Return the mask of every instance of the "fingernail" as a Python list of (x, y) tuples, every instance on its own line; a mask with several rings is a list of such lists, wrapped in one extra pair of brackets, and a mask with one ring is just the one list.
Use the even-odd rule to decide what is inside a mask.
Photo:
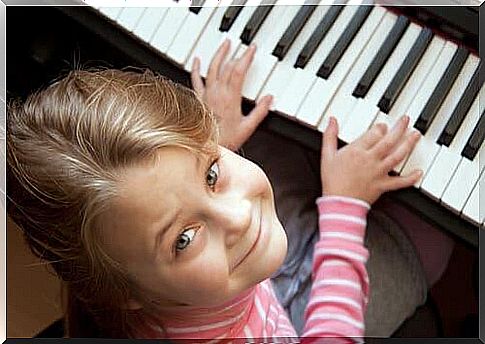
[(420, 179), (422, 177), (423, 173), (422, 169), (421, 171), (420, 169), (417, 173), (417, 175)]
[(387, 125), (384, 123), (379, 123), (377, 124), (379, 129), (384, 132), (387, 130)]
[(266, 100), (269, 106), (270, 105), (271, 105), (274, 99), (273, 95), (268, 95)]

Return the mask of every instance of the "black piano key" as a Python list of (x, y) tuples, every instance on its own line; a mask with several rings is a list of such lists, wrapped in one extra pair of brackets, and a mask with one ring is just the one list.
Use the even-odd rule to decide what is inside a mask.
[(461, 154), (463, 156), (471, 160), (473, 160), (478, 152), (479, 148), (480, 148), (484, 141), (485, 135), (485, 110), (483, 110), (480, 119), (477, 125), (474, 129)]
[(354, 38), (357, 33), (368, 16), (373, 7), (369, 6), (360, 6), (359, 8), (352, 18), (349, 24), (345, 30), (339, 38), (336, 44), (332, 49), (330, 53), (325, 60), (318, 71), (317, 76), (327, 79), (330, 75), (337, 64)]
[(192, 13), (198, 14), (202, 7), (205, 1), (206, 0), (192, 0), (192, 4), (189, 8), (189, 11), (194, 12)]
[(258, 7), (252, 15), (248, 22), (244, 28), (240, 38), (242, 42), (247, 45), (250, 45), (256, 34), (266, 18), (272, 9), (274, 5), (264, 5)]
[(303, 5), (300, 9), (286, 30), (274, 49), (272, 54), (277, 57), (280, 61), (283, 60), (291, 46), (294, 41), (307, 21), (314, 11), (316, 7), (315, 5)]
[(390, 56), (403, 35), (410, 22), (406, 16), (400, 16), (396, 22), (386, 38), (386, 39), (370, 64), (369, 67), (361, 78), (353, 92), (353, 97), (365, 97), (365, 96)]
[(424, 135), (426, 133), (435, 117), (444, 100), (463, 67), (465, 63), (469, 53), (467, 49), (461, 46), (455, 53), (452, 60), (446, 70), (422, 111), (415, 124), (414, 127)]
[(427, 28), (422, 30), (416, 41), (406, 57), (403, 63), (387, 88), (379, 102), (378, 106), (382, 112), (387, 113), (388, 114), (414, 70), (427, 48), (433, 36), (432, 30)]
[(437, 143), (442, 145), (449, 146), (459, 129), (465, 117), (477, 95), (481, 85), (479, 83), (479, 72), (482, 67), (481, 61), (479, 66), (472, 77), (471, 81), (468, 85), (454, 110), (445, 127), (439, 137)]
[[(248, 1), (246, 0), (238, 0), (233, 3), (233, 5), (228, 7), (225, 12), (222, 19), (219, 29), (222, 33), (223, 32), (229, 31), (235, 21), (243, 8), (245, 3)], [(236, 7), (234, 4), (237, 3)]]
[(332, 6), (321, 20), (301, 51), (294, 66), (296, 68), (304, 68), (317, 49), (317, 48), (326, 35), (333, 24), (343, 9), (343, 6)]

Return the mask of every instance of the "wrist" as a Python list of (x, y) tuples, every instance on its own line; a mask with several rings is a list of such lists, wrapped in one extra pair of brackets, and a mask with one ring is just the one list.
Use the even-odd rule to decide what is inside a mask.
[(319, 200), (333, 201), (337, 201), (349, 203), (361, 206), (369, 210), (371, 207), (371, 203), (370, 203), (366, 200), (359, 198), (351, 196), (347, 196), (334, 194), (323, 194), (321, 197), (317, 198), (317, 202), (319, 202)]

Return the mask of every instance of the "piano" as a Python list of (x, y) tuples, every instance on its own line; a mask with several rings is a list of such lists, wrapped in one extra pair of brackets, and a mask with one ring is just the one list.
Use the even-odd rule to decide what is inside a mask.
[(65, 6), (55, 7), (63, 15), (92, 31), (103, 40), (129, 55), (136, 61), (175, 80), (186, 83), (194, 56), (202, 57), (201, 73), (205, 77), (209, 61), (223, 40), (231, 39), (231, 56), (240, 56), (252, 42), (257, 45), (257, 51), (243, 89), (246, 111), (261, 97), (269, 93), (275, 95), (271, 113), (262, 126), (316, 151), (320, 151), (321, 135), (331, 114), (339, 121), (341, 145), (352, 142), (374, 123), (383, 122), (391, 126), (403, 114), (410, 116), (412, 126), (424, 134), (413, 153), (392, 172), (399, 175), (420, 167), (426, 173), (414, 187), (389, 193), (392, 198), (410, 207), (428, 221), (477, 247), (479, 232), (484, 229), (485, 211), (485, 118), (483, 102), (479, 103), (479, 98), (485, 99), (483, 64), (478, 54), (479, 6), (445, 7), (416, 7), (317, 5), (317, 0), (311, 1), (312, 5), (285, 6), (283, 0), (166, 0), (163, 7), (133, 7)]

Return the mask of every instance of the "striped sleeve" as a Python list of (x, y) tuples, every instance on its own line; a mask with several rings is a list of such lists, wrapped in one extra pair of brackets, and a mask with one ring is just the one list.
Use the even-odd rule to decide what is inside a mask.
[(366, 217), (371, 205), (363, 201), (349, 197), (333, 196), (326, 196), (316, 199), (319, 215), (320, 240), (315, 244), (312, 276), (313, 282), (309, 302), (305, 311), (305, 323), (301, 343), (323, 342), (317, 338), (327, 337), (330, 343), (350, 343), (361, 342), (364, 335), (364, 316), (367, 305), (369, 292), (369, 284), (367, 272), (365, 265), (369, 255), (368, 250), (363, 246), (366, 224)]

